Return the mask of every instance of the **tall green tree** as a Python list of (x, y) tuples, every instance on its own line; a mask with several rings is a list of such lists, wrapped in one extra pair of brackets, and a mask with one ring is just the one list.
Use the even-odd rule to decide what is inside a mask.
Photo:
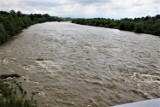
[(0, 24), (0, 44), (1, 44), (7, 41), (8, 39), (8, 37), (4, 28), (3, 24)]
[(144, 31), (144, 27), (143, 23), (137, 23), (135, 26), (135, 32), (139, 33), (143, 33)]

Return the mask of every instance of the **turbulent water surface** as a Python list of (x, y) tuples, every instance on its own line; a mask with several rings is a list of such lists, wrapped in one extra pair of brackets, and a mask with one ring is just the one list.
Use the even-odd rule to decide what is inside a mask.
[(7, 73), (17, 73), (23, 76), (21, 80), (24, 87), (28, 90), (28, 94), (34, 94), (34, 98), (37, 100), (39, 107), (105, 107), (125, 103), (160, 97), (160, 38), (152, 35), (142, 34), (138, 34), (112, 29), (93, 27), (74, 24), (67, 22), (51, 22), (34, 25), (25, 30), (21, 33), (13, 38), (14, 39), (0, 47), (0, 74)]

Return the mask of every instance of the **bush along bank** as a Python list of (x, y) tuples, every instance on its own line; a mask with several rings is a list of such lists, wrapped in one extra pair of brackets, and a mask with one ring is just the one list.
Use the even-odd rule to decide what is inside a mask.
[(157, 15), (153, 17), (149, 16), (138, 18), (130, 19), (132, 18), (126, 18), (118, 20), (111, 19), (99, 18), (84, 19), (84, 18), (73, 19), (72, 22), (73, 23), (85, 25), (97, 26), (102, 27), (110, 28), (114, 28), (122, 30), (131, 31), (139, 33), (144, 33), (156, 35), (160, 36), (160, 15)]
[[(37, 107), (37, 102), (32, 98), (28, 99), (26, 98), (27, 94), (27, 92), (22, 88), (21, 83), (22, 82), (17, 82), (16, 80), (12, 78), (12, 80), (11, 77), (10, 76), (14, 77), (11, 75), (3, 75), (3, 76), (0, 77), (0, 107)], [(4, 80), (4, 78), (1, 78), (4, 76), (6, 76), (4, 77), (8, 76), (9, 79), (10, 78), (10, 79), (9, 81), (6, 77)], [(14, 78), (16, 78), (15, 76)]]
[(2, 44), (8, 41), (9, 38), (20, 32), (24, 29), (30, 26), (31, 25), (38, 23), (41, 23), (49, 21), (62, 21), (62, 18), (57, 17), (55, 16), (51, 16), (47, 14), (32, 14), (26, 15), (28, 14), (22, 14), (20, 11), (16, 12), (13, 10), (9, 11), (11, 12), (0, 11), (0, 44)]

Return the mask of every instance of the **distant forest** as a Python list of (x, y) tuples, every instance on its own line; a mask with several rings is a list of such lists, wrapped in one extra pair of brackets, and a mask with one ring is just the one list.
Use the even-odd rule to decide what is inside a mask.
[(85, 25), (96, 26), (109, 28), (113, 28), (122, 30), (131, 31), (139, 33), (144, 33), (156, 35), (160, 36), (160, 15), (157, 15), (153, 17), (149, 16), (138, 18), (130, 19), (132, 18), (126, 18), (118, 20), (111, 19), (99, 18), (95, 18), (87, 19), (81, 18), (73, 19), (72, 22), (73, 23)]
[(19, 11), (15, 12), (14, 10), (9, 11), (11, 12), (0, 11), (0, 44), (4, 43), (11, 37), (20, 32), (25, 28), (29, 27), (29, 26), (34, 24), (46, 22), (51, 21), (60, 21), (63, 19), (55, 16), (51, 16), (47, 14), (32, 14), (26, 15), (28, 14), (23, 14)]

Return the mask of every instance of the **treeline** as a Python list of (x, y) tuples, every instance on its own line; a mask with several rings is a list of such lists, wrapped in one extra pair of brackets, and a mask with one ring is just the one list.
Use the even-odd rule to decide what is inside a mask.
[(0, 11), (0, 44), (5, 43), (10, 37), (15, 35), (16, 34), (20, 32), (25, 28), (26, 28), (31, 25), (38, 23), (41, 23), (49, 21), (61, 21), (64, 19), (55, 16), (51, 16), (47, 14), (32, 14), (26, 15), (28, 14), (23, 14), (19, 11), (15, 12), (14, 10), (9, 11), (11, 12)]
[(144, 33), (156, 35), (160, 36), (160, 15), (157, 15), (153, 17), (149, 16), (138, 18), (130, 19), (132, 18), (126, 18), (119, 20), (110, 19), (100, 18), (84, 19), (83, 18), (73, 19), (72, 22), (73, 23), (85, 25), (97, 26), (102, 27), (110, 28), (114, 28), (122, 30), (131, 31), (139, 33)]

